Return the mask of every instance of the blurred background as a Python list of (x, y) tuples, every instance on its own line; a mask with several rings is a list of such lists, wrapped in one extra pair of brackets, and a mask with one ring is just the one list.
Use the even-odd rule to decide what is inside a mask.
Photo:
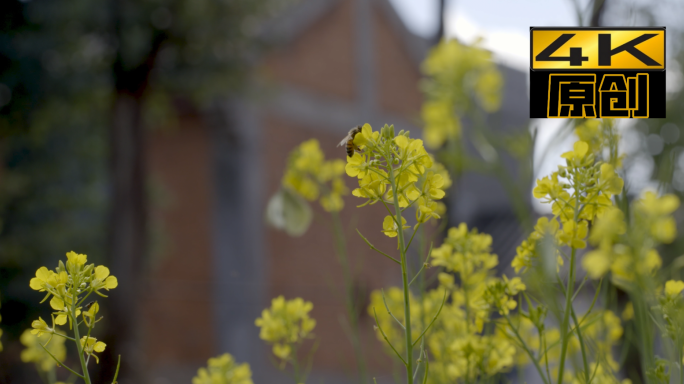
[[(343, 279), (334, 256), (333, 238), (326, 226), (314, 224), (302, 237), (292, 237), (265, 224), (266, 202), (279, 188), (289, 151), (305, 140), (317, 137), (327, 157), (345, 159), (344, 149), (335, 147), (351, 127), (368, 122), (377, 130), (386, 123), (421, 136), (421, 64), (432, 47), (443, 38), (454, 38), (467, 45), (477, 42), (491, 52), (504, 80), (500, 109), (485, 116), (486, 128), (464, 119), (465, 152), (474, 159), (487, 160), (492, 150), (499, 154), (496, 166), (477, 167), (478, 161), (466, 162), (455, 176), (448, 200), (450, 226), (462, 222), (491, 234), (504, 269), (536, 216), (546, 213), (531, 198), (532, 181), (553, 169), (559, 154), (572, 144), (572, 123), (561, 119), (529, 121), (527, 89), (529, 26), (667, 26), (667, 119), (622, 122), (627, 184), (632, 195), (648, 188), (684, 195), (684, 92), (682, 36), (684, 21), (684, 1), (664, 0), (235, 0), (126, 0), (99, 2), (83, 0), (4, 0), (0, 6), (0, 308), (3, 350), (0, 354), (0, 383), (31, 383), (40, 381), (31, 364), (21, 363), (19, 336), (37, 316), (50, 317), (47, 307), (38, 305), (41, 295), (29, 289), (28, 282), (40, 265), (53, 268), (68, 250), (88, 254), (89, 261), (107, 265), (120, 284), (101, 305), (105, 318), (101, 337), (108, 345), (94, 376), (101, 383), (113, 376), (115, 354), (123, 354), (121, 383), (188, 383), (208, 358), (226, 352), (251, 365), (255, 383), (284, 383), (288, 380), (271, 365), (269, 348), (260, 341), (254, 320), (276, 295), (313, 301), (319, 345), (310, 382), (353, 383), (353, 351), (339, 319), (344, 314)], [(357, 211), (353, 197), (347, 197), (342, 217), (354, 266), (354, 289), (367, 299), (369, 290), (400, 284), (395, 274), (355, 236), (355, 227), (387, 250), (394, 245), (379, 232), (380, 206)], [(392, 365), (374, 335), (372, 320), (365, 310), (357, 314), (370, 371), (383, 383), (392, 382)], [(668, 246), (662, 256), (669, 261), (684, 253), (682, 241)], [(482, 148), (481, 135), (492, 138), (493, 148)], [(316, 205), (314, 215), (324, 214)]]

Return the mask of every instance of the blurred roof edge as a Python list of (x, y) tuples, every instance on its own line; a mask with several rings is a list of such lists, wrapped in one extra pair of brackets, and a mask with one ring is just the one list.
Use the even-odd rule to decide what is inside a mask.
[[(264, 31), (263, 37), (270, 42), (283, 45), (292, 41), (305, 31), (316, 21), (328, 12), (332, 12), (333, 8), (341, 2), (350, 0), (302, 0), (299, 4), (287, 10), (270, 22), (268, 26)], [(420, 66), (431, 46), (428, 40), (411, 32), (404, 23), (389, 0), (353, 0), (358, 2), (365, 1), (371, 4), (385, 16), (394, 30), (398, 33), (408, 52), (416, 65)]]

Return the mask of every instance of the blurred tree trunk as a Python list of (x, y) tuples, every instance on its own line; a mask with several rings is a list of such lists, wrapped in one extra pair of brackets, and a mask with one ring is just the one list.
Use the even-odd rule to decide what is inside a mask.
[(111, 294), (111, 308), (107, 341), (109, 354), (105, 359), (101, 380), (111, 380), (116, 367), (117, 357), (121, 354), (121, 365), (119, 381), (129, 383), (145, 383), (150, 378), (146, 377), (146, 358), (142, 342), (142, 319), (140, 298), (145, 290), (143, 283), (147, 265), (148, 239), (148, 205), (146, 189), (145, 136), (142, 120), (143, 103), (151, 72), (166, 35), (162, 32), (154, 34), (149, 53), (144, 61), (134, 68), (126, 68), (122, 55), (121, 22), (119, 18), (114, 26), (119, 43), (115, 62), (112, 69), (116, 93), (112, 110), (112, 119), (110, 129), (110, 174), (111, 192), (108, 243), (108, 260), (113, 273), (119, 280), (119, 285)]
[(439, 4), (438, 5), (438, 28), (432, 40), (433, 45), (438, 44), (444, 36), (445, 24), (445, 16), (446, 0), (438, 0)]
[[(119, 280), (119, 285), (111, 294), (108, 336), (106, 343), (110, 352), (105, 371), (113, 371), (116, 365), (116, 355), (122, 354), (122, 364), (120, 374), (121, 381), (140, 383), (144, 382), (143, 361), (140, 339), (140, 306), (137, 299), (142, 289), (140, 281), (147, 249), (147, 205), (145, 191), (144, 136), (140, 121), (141, 111), (141, 100), (134, 95), (118, 91), (114, 102), (110, 138), (111, 206), (108, 245), (110, 267)], [(109, 377), (107, 372), (101, 379), (105, 380)]]
[(590, 27), (599, 27), (601, 24), (601, 18), (605, 8), (605, 4), (606, 0), (594, 0), (593, 4), (592, 15), (590, 21)]

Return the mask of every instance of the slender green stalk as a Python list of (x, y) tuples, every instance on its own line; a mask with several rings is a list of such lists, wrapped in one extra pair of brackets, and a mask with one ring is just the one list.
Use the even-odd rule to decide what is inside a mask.
[(77, 292), (76, 283), (72, 287), (72, 293), (73, 297), (70, 310), (73, 323), (74, 337), (82, 369), (83, 375), (84, 380), (86, 384), (91, 384), (91, 380), (87, 368), (87, 364), (84, 358), (83, 353), (83, 349), (80, 342), (80, 336), (78, 326), (78, 321), (76, 313), (76, 304)]
[(675, 343), (675, 348), (677, 348), (678, 362), (677, 367), (678, 365), (679, 369), (680, 384), (684, 384), (684, 370), (682, 366), (683, 361), (683, 357), (682, 355), (683, 349), (679, 346), (683, 345), (681, 343), (677, 343), (676, 345)]
[[(585, 379), (585, 383), (591, 383), (587, 357), (586, 350), (582, 333), (581, 328), (581, 324), (578, 320), (576, 314), (572, 305), (570, 307), (571, 312), (571, 316), (575, 324), (575, 327), (569, 333), (571, 336), (574, 330), (577, 334), (580, 345), (581, 352), (584, 370)], [(587, 281), (586, 277), (582, 283), (570, 300), (572, 302), (579, 292), (583, 285)], [(592, 306), (589, 310), (585, 316), (586, 317), (593, 307), (593, 301)], [(559, 283), (563, 288), (562, 282), (559, 278)], [(569, 292), (565, 291), (566, 296), (569, 295)]]
[[(55, 360), (58, 364), (60, 366), (65, 368), (72, 373), (77, 376), (81, 378), (84, 378), (84, 376), (79, 374), (67, 366), (62, 362), (55, 357), (43, 344), (39, 342), (39, 343), (45, 352)], [(40, 372), (40, 369), (37, 370)]]
[(549, 384), (544, 374), (542, 369), (534, 355), (528, 347), (519, 333), (517, 329), (513, 324), (508, 314), (503, 314), (508, 323), (511, 329), (518, 340), (517, 340), (528, 355), (530, 359), (533, 363), (539, 374), (545, 384)]
[(396, 217), (400, 256), (402, 275), (402, 279), (404, 298), (405, 326), (406, 357), (406, 364), (407, 380), (408, 384), (413, 384), (413, 343), (411, 331), (410, 296), (407, 269), (406, 247), (405, 247), (401, 212), (401, 208), (399, 205), (397, 185), (392, 164), (388, 158), (388, 168), (393, 194), (393, 200)]
[(581, 327), (579, 322), (573, 309), (571, 305), (571, 312), (572, 318), (576, 325), (575, 329), (578, 336), (579, 341), (580, 345), (582, 358), (583, 362), (583, 366), (585, 371), (585, 377), (586, 383), (590, 383), (592, 381), (590, 380), (589, 367), (587, 357), (586, 350), (581, 331)]
[[(575, 273), (576, 253), (576, 248), (572, 247), (570, 260), (567, 286), (565, 289), (566, 302), (563, 320), (561, 327), (561, 335), (562, 339), (560, 360), (559, 362), (558, 383), (562, 383), (565, 365), (565, 361), (569, 340), (572, 334), (568, 332), (571, 309), (572, 309), (572, 304), (574, 288)], [(574, 222), (577, 223), (579, 216), (579, 197), (582, 191), (578, 190), (574, 190), (578, 200), (574, 205)], [(575, 174), (571, 180), (577, 185), (577, 175)]]
[(297, 350), (298, 349), (295, 344), (295, 347), (293, 351), (293, 357), (292, 362), (294, 374), (294, 377), (297, 384), (301, 383), (301, 379), (300, 376), (298, 359)]
[[(465, 321), (466, 333), (470, 334), (470, 310), (469, 306), (468, 283), (468, 278), (464, 274), (466, 269), (462, 264), (460, 274), (461, 280), (461, 284), (464, 296), (464, 303), (466, 319)], [(469, 353), (466, 357), (466, 377), (465, 375), (466, 383), (469, 384), (470, 382), (470, 364)]]
[(378, 249), (364, 237), (358, 229), (357, 228), (357, 232), (360, 236), (366, 243), (371, 249), (381, 254), (394, 262), (398, 264), (401, 264), (401, 262), (393, 257), (385, 253)]
[(119, 372), (120, 367), (121, 355), (119, 355), (118, 358), (117, 365), (114, 377), (112, 383), (113, 384), (117, 384), (117, 380)]
[(567, 294), (567, 292), (573, 292), (574, 286), (574, 272), (575, 256), (576, 252), (575, 248), (572, 247), (570, 263), (569, 280), (567, 285), (566, 294), (566, 303), (563, 320), (561, 327), (561, 334), (562, 338), (561, 349), (561, 354), (559, 364), (558, 384), (562, 382), (565, 365), (565, 360), (570, 337), (571, 334), (568, 332), (570, 315), (571, 312), (570, 308), (572, 305), (572, 295)]
[(353, 282), (346, 246), (346, 241), (342, 224), (338, 212), (331, 212), (333, 219), (333, 227), (336, 240), (336, 244), (338, 260), (342, 268), (346, 292), (345, 302), (345, 306), (349, 323), (351, 343), (354, 349), (360, 383), (365, 384), (367, 381), (367, 374), (364, 356), (359, 333), (358, 320), (355, 309), (354, 300), (354, 291)]

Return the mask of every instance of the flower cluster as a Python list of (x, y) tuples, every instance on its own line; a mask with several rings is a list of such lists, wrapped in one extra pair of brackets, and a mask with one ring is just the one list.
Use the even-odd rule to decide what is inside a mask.
[(65, 339), (60, 337), (52, 338), (51, 335), (43, 334), (39, 336), (33, 334), (31, 330), (25, 330), (20, 337), (20, 341), (25, 347), (20, 356), (22, 362), (27, 363), (34, 363), (39, 371), (48, 372), (52, 370), (57, 366), (57, 362), (43, 349), (43, 345), (54, 356), (63, 362), (66, 357)]
[(341, 176), (344, 172), (344, 161), (338, 159), (326, 161), (317, 139), (312, 139), (302, 143), (290, 153), (286, 170), (282, 180), (282, 185), (294, 191), (309, 201), (317, 200), (326, 211), (333, 212), (340, 211), (344, 205), (342, 197), (349, 193)]
[(494, 112), (499, 108), (503, 83), (503, 78), (491, 59), (491, 53), (483, 49), (479, 48), (477, 44), (470, 46), (463, 45), (456, 40), (442, 41), (429, 54), (423, 65), (423, 72), (428, 78), (422, 83), (427, 99), (422, 108), (422, 117), (424, 124), (424, 138), (427, 145), (431, 148), (440, 147), (446, 140), (459, 138), (461, 134), (461, 124), (460, 120), (470, 109), (481, 108), (488, 112)]
[(679, 207), (679, 199), (673, 195), (666, 195), (659, 197), (653, 192), (648, 191), (639, 199), (632, 204), (630, 224), (628, 227), (624, 213), (616, 207), (609, 209), (593, 226), (589, 240), (597, 248), (586, 255), (581, 263), (592, 278), (598, 278), (610, 271), (613, 283), (625, 287), (635, 280), (637, 274), (650, 275), (660, 268), (662, 261), (657, 251), (654, 247), (660, 243), (669, 243), (673, 241), (676, 235), (676, 226), (672, 213)]
[[(517, 254), (512, 263), (517, 272), (532, 267), (539, 254), (538, 248), (544, 239), (550, 240), (555, 249), (559, 246), (567, 246), (574, 249), (582, 249), (586, 247), (586, 238), (589, 232), (589, 225), (613, 208), (612, 197), (621, 193), (624, 183), (611, 164), (603, 162), (597, 162), (595, 154), (589, 151), (590, 145), (583, 141), (577, 141), (572, 150), (561, 155), (567, 161), (565, 166), (559, 166), (557, 171), (539, 180), (533, 191), (534, 197), (552, 205), (553, 218), (540, 218), (529, 238), (518, 247)], [(559, 265), (563, 265), (563, 260), (557, 252), (556, 257)]]
[[(84, 305), (85, 300), (93, 294), (103, 297), (107, 297), (104, 292), (118, 287), (118, 279), (111, 275), (108, 268), (101, 265), (87, 264), (87, 256), (70, 251), (66, 255), (66, 263), (60, 260), (54, 271), (42, 266), (36, 272), (35, 277), (30, 280), (29, 285), (34, 291), (45, 292), (43, 302), (49, 299), (52, 310), (50, 325), (40, 317), (31, 323), (32, 329), (26, 331), (22, 337), (22, 343), (28, 347), (22, 354), (22, 360), (36, 363), (40, 370), (52, 369), (47, 359), (53, 359), (56, 366), (63, 366), (73, 374), (84, 380), (87, 384), (91, 382), (87, 366), (92, 356), (98, 364), (100, 359), (96, 354), (104, 351), (107, 345), (90, 335), (98, 322), (102, 319), (98, 317), (99, 305), (96, 300)], [(77, 372), (64, 364), (65, 355), (64, 340), (69, 340), (75, 343), (81, 365), (81, 373)], [(57, 329), (56, 325), (68, 324), (73, 337), (69, 336)], [(86, 330), (80, 330), (84, 325)], [(116, 370), (118, 376), (118, 364)]]
[[(118, 284), (116, 277), (110, 275), (109, 269), (104, 266), (86, 265), (88, 256), (71, 251), (66, 254), (67, 258), (66, 266), (61, 260), (55, 271), (42, 267), (36, 271), (36, 277), (32, 278), (29, 285), (33, 289), (40, 292), (46, 292), (45, 300), (51, 297), (50, 304), (54, 311), (52, 315), (52, 327), (48, 327), (46, 322), (41, 318), (33, 322), (34, 334), (54, 333), (54, 325), (64, 325), (69, 320), (70, 329), (81, 312), (81, 305), (87, 296), (93, 293), (106, 298), (102, 291), (116, 288)], [(84, 299), (79, 297), (85, 295)]]
[[(411, 328), (414, 334), (427, 327), (442, 304), (440, 316), (436, 317), (425, 341), (427, 354), (430, 358), (429, 383), (459, 382), (463, 380), (471, 382), (505, 372), (515, 364), (516, 348), (506, 334), (484, 332), (484, 325), (492, 321), (492, 315), (497, 312), (506, 312), (518, 304), (511, 298), (526, 288), (519, 277), (498, 279), (494, 274), (498, 261), (496, 255), (491, 254), (491, 236), (479, 233), (474, 229), (469, 231), (464, 223), (457, 228), (451, 228), (443, 244), (432, 251), (431, 265), (442, 267), (444, 271), (438, 274), (439, 287), (426, 292), (420, 297), (410, 293)], [(380, 330), (376, 333), (379, 339), (386, 338), (401, 353), (405, 352), (402, 343), (404, 318), (403, 309), (403, 291), (395, 287), (384, 291), (374, 291), (371, 295), (371, 301), (368, 310), (372, 316), (377, 315)], [(456, 284), (456, 274), (461, 285)], [(385, 310), (385, 304), (392, 314)]]
[(533, 266), (534, 262), (538, 254), (538, 247), (543, 244), (551, 245), (552, 249), (556, 249), (555, 254), (558, 268), (563, 265), (563, 260), (557, 250), (559, 241), (558, 239), (560, 225), (558, 221), (554, 219), (550, 220), (546, 217), (540, 217), (537, 222), (532, 233), (527, 240), (523, 241), (521, 245), (516, 248), (516, 256), (512, 262), (512, 265), (517, 273)]
[[(369, 124), (365, 124), (355, 137), (354, 144), (362, 150), (347, 159), (346, 171), (347, 175), (358, 178), (358, 187), (351, 192), (354, 196), (367, 199), (366, 204), (380, 203), (393, 205), (396, 198), (399, 207), (403, 209), (417, 204), (416, 217), (419, 225), (433, 218), (440, 218), (440, 214), (444, 211), (443, 206), (437, 202), (445, 196), (444, 189), (451, 183), (450, 179), (444, 177), (444, 167), (435, 166), (433, 159), (425, 150), (422, 140), (409, 138), (408, 132), (401, 131), (396, 137), (393, 126), (384, 126), (381, 132), (373, 131)], [(395, 237), (399, 228), (395, 216), (386, 216), (383, 222), (383, 233), (390, 237)], [(406, 228), (404, 218), (401, 227)]]
[(575, 132), (581, 141), (586, 142), (589, 146), (589, 152), (596, 154), (599, 159), (608, 163), (617, 168), (621, 167), (624, 154), (618, 154), (617, 148), (618, 148), (619, 135), (616, 130), (614, 119), (585, 119), (575, 127)]
[(192, 384), (253, 384), (252, 377), (252, 373), (248, 363), (238, 364), (230, 354), (226, 353), (223, 355), (209, 359), (207, 368), (203, 367), (199, 369), (197, 374), (192, 380)]
[(684, 300), (681, 293), (684, 289), (684, 282), (677, 280), (670, 280), (665, 283), (664, 288), (658, 298), (659, 308), (664, 324), (665, 334), (674, 342), (675, 346), (681, 346), (684, 339)]
[(312, 337), (311, 333), (315, 327), (316, 321), (309, 317), (309, 313), (313, 308), (313, 304), (300, 298), (286, 301), (282, 295), (272, 300), (272, 306), (268, 309), (263, 309), (261, 317), (256, 319), (255, 323), (260, 329), (260, 338), (265, 341), (273, 345), (272, 351), (277, 357), (284, 361), (288, 361), (295, 358), (296, 347), (306, 339)]

